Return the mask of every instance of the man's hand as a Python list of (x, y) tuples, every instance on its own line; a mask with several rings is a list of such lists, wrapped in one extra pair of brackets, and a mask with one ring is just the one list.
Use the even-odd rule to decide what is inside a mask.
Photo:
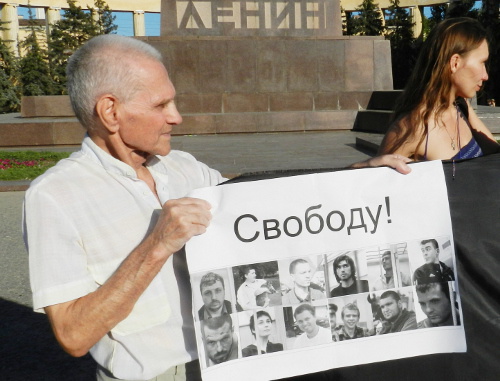
[(406, 164), (412, 161), (412, 160), (406, 157), (396, 154), (387, 154), (385, 155), (377, 156), (364, 161), (352, 164), (349, 168), (357, 168), (376, 167), (387, 166), (392, 168), (403, 174), (407, 174), (411, 172), (411, 168)]
[(152, 239), (156, 240), (158, 244), (162, 245), (167, 253), (174, 253), (181, 249), (190, 238), (205, 232), (211, 220), (210, 205), (207, 201), (193, 198), (182, 198), (180, 199), (170, 200), (165, 203), (161, 214), (152, 233)]

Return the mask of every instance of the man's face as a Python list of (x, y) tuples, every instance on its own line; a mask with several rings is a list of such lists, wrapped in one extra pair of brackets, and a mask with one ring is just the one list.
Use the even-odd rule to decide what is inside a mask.
[(336, 313), (332, 310), (330, 309), (329, 319), (330, 321), (330, 325), (332, 329), (336, 327)]
[(450, 318), (452, 312), (451, 307), (451, 302), (441, 290), (440, 286), (431, 287), (427, 292), (423, 293), (417, 291), (418, 301), (420, 305), (422, 310), (427, 316), (432, 323), (438, 325), (444, 322)]
[(344, 309), (343, 321), (346, 327), (353, 329), (359, 321), (359, 315), (357, 311), (356, 310), (352, 310), (346, 309), (345, 311)]
[(224, 287), (221, 282), (218, 280), (211, 285), (203, 285), (201, 288), (201, 293), (204, 305), (209, 311), (216, 312), (222, 307), (225, 296), (225, 292)]
[(336, 268), (336, 272), (341, 281), (345, 281), (351, 278), (352, 274), (352, 270), (348, 262), (344, 260), (340, 261)]
[(295, 273), (290, 275), (292, 278), (294, 282), (298, 285), (302, 287), (309, 287), (311, 282), (312, 273), (311, 272), (311, 268), (309, 264), (310, 263), (298, 263), (295, 268)]
[(167, 155), (170, 151), (170, 143), (172, 126), (182, 123), (182, 118), (179, 113), (174, 102), (175, 90), (173, 85), (164, 66), (160, 63), (148, 58), (138, 57), (135, 63), (134, 74), (137, 78), (138, 89), (127, 102), (118, 102), (118, 117), (119, 129), (116, 136), (121, 140), (126, 148), (141, 155), (145, 154), (154, 155)]
[(401, 311), (401, 301), (397, 301), (392, 297), (388, 297), (380, 300), (380, 307), (385, 319), (391, 322), (395, 320), (399, 315)]
[(227, 360), (230, 354), (233, 341), (232, 329), (227, 321), (223, 326), (217, 329), (211, 329), (206, 326), (204, 328), (207, 352), (208, 356), (214, 363), (218, 364), (223, 362)]
[(429, 242), (421, 246), (421, 249), (423, 254), (424, 262), (425, 260), (426, 264), (438, 263), (438, 261), (439, 249), (435, 248), (432, 242)]
[(315, 317), (310, 311), (306, 310), (296, 315), (296, 320), (297, 324), (301, 330), (307, 334), (312, 334), (315, 330), (317, 326)]
[(392, 266), (391, 255), (389, 254), (390, 255), (384, 254), (382, 258), (382, 267), (383, 267), (385, 271), (392, 270)]
[(254, 269), (250, 269), (245, 276), (246, 280), (251, 283), (253, 283), (256, 279), (256, 271)]

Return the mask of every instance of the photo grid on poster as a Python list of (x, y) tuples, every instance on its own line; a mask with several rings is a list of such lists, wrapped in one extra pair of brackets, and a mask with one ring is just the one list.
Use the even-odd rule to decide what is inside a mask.
[(418, 239), (407, 242), (388, 243), (381, 246), (361, 248), (345, 251), (334, 251), (259, 263), (249, 263), (192, 275), (193, 296), (200, 362), (203, 369), (250, 356), (272, 356), (285, 351), (292, 351), (311, 346), (334, 345), (347, 340), (371, 340), (378, 336), (412, 330), (461, 325), (460, 301), (456, 294), (454, 256), (449, 236)]

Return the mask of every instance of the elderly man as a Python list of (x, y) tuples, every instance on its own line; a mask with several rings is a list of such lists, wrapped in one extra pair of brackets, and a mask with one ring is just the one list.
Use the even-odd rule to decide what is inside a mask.
[(25, 205), (25, 235), (30, 258), (31, 276), (35, 309), (46, 312), (59, 342), (65, 350), (74, 356), (81, 356), (90, 351), (99, 365), (98, 380), (104, 380), (108, 377), (145, 380), (164, 374), (184, 374), (184, 364), (197, 358), (193, 322), (183, 324), (179, 286), (187, 281), (174, 267), (174, 254), (193, 236), (204, 232), (211, 218), (209, 204), (203, 200), (182, 198), (193, 189), (218, 184), (224, 180), (220, 173), (197, 161), (187, 153), (170, 150), (171, 129), (182, 121), (174, 103), (175, 91), (159, 53), (150, 46), (135, 39), (108, 35), (94, 38), (72, 56), (68, 65), (68, 89), (74, 110), (87, 132), (80, 151), (60, 163), (34, 182), (26, 194)]
[(234, 332), (232, 320), (230, 315), (225, 315), (207, 320), (205, 320), (201, 323), (204, 341), (207, 357), (207, 365), (211, 366), (239, 358), (238, 357), (238, 339)]
[[(193, 320), (190, 313), (182, 313), (190, 305), (191, 297), (185, 259), (181, 253), (175, 255), (191, 237), (205, 232), (211, 218), (210, 206), (206, 201), (184, 197), (194, 189), (218, 184), (225, 180), (220, 173), (195, 160), (190, 154), (170, 150), (171, 131), (182, 119), (175, 106), (175, 90), (158, 51), (147, 44), (132, 38), (106, 34), (92, 39), (70, 57), (67, 71), (68, 91), (75, 114), (87, 131), (80, 151), (58, 164), (32, 183), (25, 196), (24, 213), (24, 238), (29, 253), (32, 290), (35, 310), (47, 313), (56, 337), (63, 348), (74, 356), (82, 356), (90, 351), (98, 365), (97, 380), (200, 379), (200, 373), (197, 354)], [(389, 155), (358, 163), (355, 167), (388, 165), (408, 174), (407, 160)]]
[(232, 313), (231, 302), (225, 299), (225, 288), (224, 279), (220, 275), (213, 272), (209, 272), (202, 277), (200, 283), (200, 291), (204, 305), (198, 310), (198, 316), (200, 320), (208, 319), (210, 318)]
[(455, 277), (452, 269), (439, 260), (440, 249), (437, 240), (433, 239), (421, 241), (421, 248), (425, 264), (416, 269), (413, 276), (413, 280), (414, 284), (420, 284), (436, 282), (454, 281)]
[(296, 259), (291, 262), (289, 266), (289, 272), (293, 282), (292, 288), (281, 298), (284, 305), (298, 304), (304, 302), (309, 302), (321, 299), (325, 299), (326, 295), (318, 289), (311, 286), (311, 280), (313, 275), (311, 265), (306, 259)]
[(380, 299), (380, 308), (384, 318), (382, 330), (381, 330), (380, 334), (384, 334), (416, 329), (417, 328), (415, 312), (409, 311), (402, 306), (401, 297), (396, 291), (389, 290), (381, 294)]
[(450, 294), (449, 285), (446, 281), (441, 283), (430, 283), (417, 285), (416, 290), (418, 301), (423, 312), (426, 314), (427, 318), (417, 324), (417, 328), (428, 328), (444, 326), (451, 326), (460, 324), (458, 311), (455, 315), (455, 321), (453, 315), (453, 309)]

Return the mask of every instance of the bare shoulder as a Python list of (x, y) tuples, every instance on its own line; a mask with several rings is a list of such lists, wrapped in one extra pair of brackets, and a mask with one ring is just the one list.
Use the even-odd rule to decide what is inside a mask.
[(397, 154), (406, 157), (413, 157), (418, 147), (419, 140), (418, 137), (423, 133), (423, 126), (419, 126), (412, 124), (409, 115), (406, 115), (396, 120), (391, 124), (382, 141), (378, 154)]

